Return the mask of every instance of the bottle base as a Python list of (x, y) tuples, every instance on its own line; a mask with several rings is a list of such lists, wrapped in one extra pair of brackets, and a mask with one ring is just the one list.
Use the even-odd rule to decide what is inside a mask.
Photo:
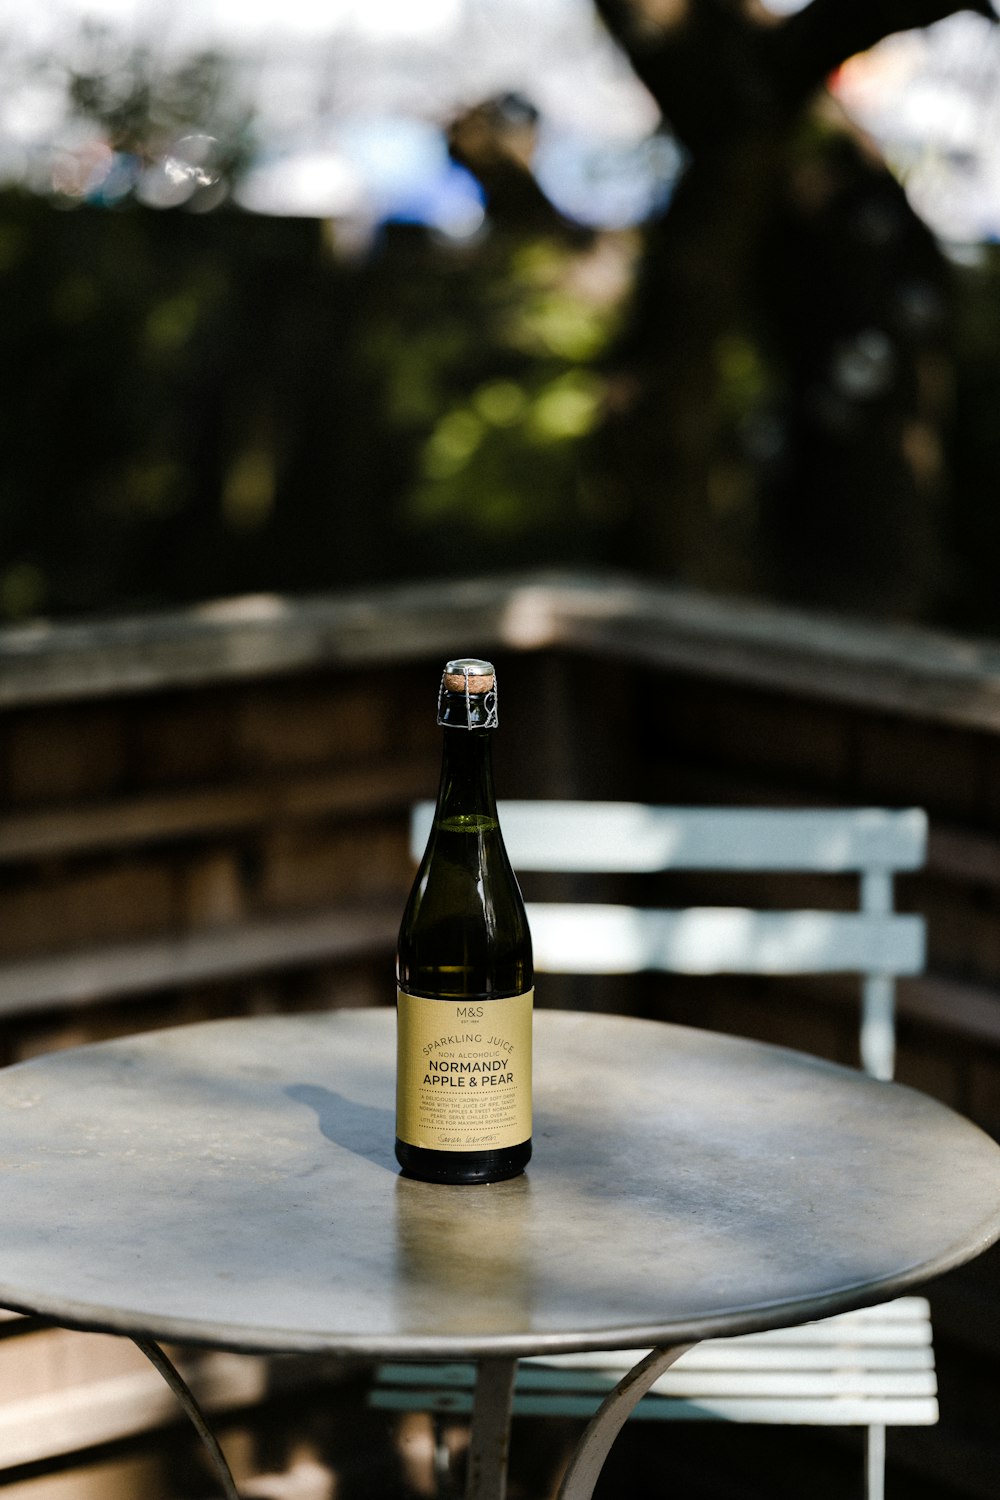
[(530, 1160), (532, 1144), (530, 1139), (511, 1148), (479, 1152), (449, 1152), (413, 1146), (396, 1138), (395, 1154), (404, 1175), (417, 1180), (442, 1184), (461, 1185), (482, 1185), (509, 1179), (521, 1174)]

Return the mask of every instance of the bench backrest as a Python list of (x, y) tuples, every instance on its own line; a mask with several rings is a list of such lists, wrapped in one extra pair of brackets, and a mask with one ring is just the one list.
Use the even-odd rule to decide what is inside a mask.
[[(509, 801), (500, 803), (500, 817), (508, 853), (516, 872), (645, 873), (680, 870), (857, 874), (860, 886), (857, 911), (762, 911), (733, 907), (694, 907), (678, 911), (589, 903), (528, 903), (537, 971), (587, 974), (641, 972), (790, 974), (850, 972), (862, 977), (860, 1048), (862, 1066), (875, 1077), (892, 1077), (895, 1049), (894, 976), (920, 972), (926, 959), (923, 918), (894, 912), (894, 872), (920, 868), (926, 855), (927, 819), (923, 810), (848, 809), (814, 810), (667, 807), (618, 802)], [(433, 803), (415, 807), (410, 838), (415, 858), (422, 854), (433, 815)]]

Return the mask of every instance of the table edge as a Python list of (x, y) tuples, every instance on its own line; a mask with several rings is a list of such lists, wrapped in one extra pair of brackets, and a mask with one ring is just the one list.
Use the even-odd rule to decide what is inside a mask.
[(51, 1297), (28, 1303), (22, 1293), (8, 1300), (8, 1289), (0, 1284), (0, 1305), (27, 1316), (40, 1317), (66, 1328), (249, 1354), (270, 1355), (316, 1354), (366, 1361), (421, 1359), (451, 1360), (490, 1357), (527, 1357), (629, 1348), (640, 1349), (730, 1337), (793, 1326), (887, 1302), (915, 1291), (971, 1260), (1000, 1240), (1000, 1212), (996, 1214), (971, 1248), (958, 1249), (873, 1284), (854, 1284), (815, 1298), (763, 1303), (719, 1315), (693, 1316), (668, 1322), (583, 1329), (573, 1333), (515, 1333), (500, 1335), (399, 1336), (380, 1339), (364, 1333), (327, 1335), (284, 1329), (264, 1331), (239, 1325), (216, 1325), (210, 1330), (203, 1323), (181, 1319), (133, 1317), (126, 1311), (116, 1314)]

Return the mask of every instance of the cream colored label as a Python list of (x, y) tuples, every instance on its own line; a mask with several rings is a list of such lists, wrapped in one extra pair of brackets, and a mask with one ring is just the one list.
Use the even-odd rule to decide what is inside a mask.
[(505, 1149), (526, 1141), (531, 1135), (531, 1041), (533, 990), (518, 996), (481, 1002), (431, 999), (398, 991), (397, 1024), (397, 1137), (411, 1145), (438, 1150), (471, 1151)]

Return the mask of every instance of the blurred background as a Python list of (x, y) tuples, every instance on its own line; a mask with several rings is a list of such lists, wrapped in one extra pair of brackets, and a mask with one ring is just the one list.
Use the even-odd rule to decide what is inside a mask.
[[(900, 905), (928, 920), (928, 971), (899, 985), (899, 1075), (1000, 1136), (1000, 657), (1000, 592), (1000, 26), (984, 0), (374, 0), (0, 0), (0, 1066), (97, 1039), (217, 1017), (391, 1004), (394, 937), (413, 871), (407, 845), (408, 808), (437, 784), (440, 748), (433, 707), (442, 661), (461, 648), (502, 662), (504, 704), (497, 777), (504, 794), (760, 806), (922, 806), (931, 818), (927, 869), (899, 882)], [(129, 1344), (0, 1313), (0, 1488), (4, 1500), (196, 1500), (217, 1492), (159, 1379)], [(183, 1366), (211, 1407), (245, 1494), (261, 1500), (384, 1500), (430, 1494), (431, 1433), (387, 1426), (355, 1372), (186, 1351)], [(932, 1289), (942, 1422), (889, 1433), (893, 1500), (996, 1500), (1000, 1442), (1000, 1251)], [(676, 984), (642, 975), (583, 992), (583, 1004), (761, 1037), (850, 1063), (856, 1059), (856, 992), (851, 980)], [(671, 1474), (704, 1500), (839, 1500), (860, 1490), (860, 1437), (697, 1424), (669, 1440)], [(645, 1429), (625, 1435), (603, 1493), (662, 1494), (664, 1445)], [(512, 1498), (538, 1493), (558, 1446), (545, 1423), (518, 1435)], [(735, 898), (697, 881), (671, 893), (683, 904)], [(767, 894), (788, 906), (787, 876)]]
[(989, 2), (959, 10), (944, 0), (635, 0), (107, 0), (3, 1), (0, 28), (0, 621), (126, 611), (250, 591), (298, 591), (552, 563), (619, 566), (655, 579), (986, 632), (1000, 630), (996, 583), (1000, 487), (1000, 37)]

